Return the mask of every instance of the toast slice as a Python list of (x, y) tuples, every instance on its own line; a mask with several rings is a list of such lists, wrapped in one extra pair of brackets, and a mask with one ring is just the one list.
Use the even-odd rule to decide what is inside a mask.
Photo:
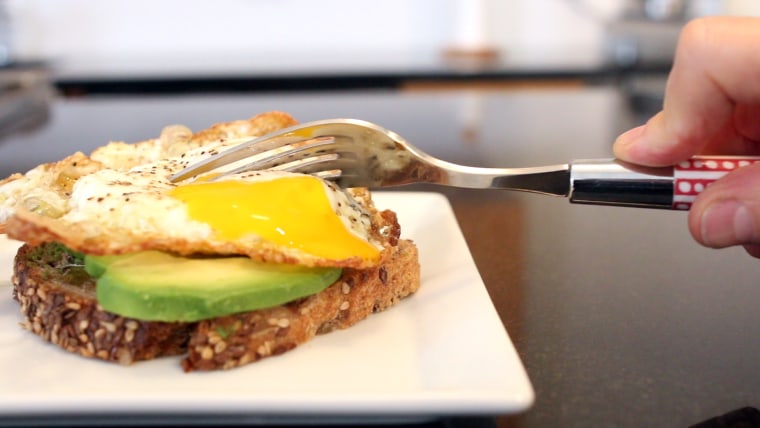
[[(400, 228), (394, 212), (376, 210), (367, 189), (347, 189), (354, 202), (364, 208), (370, 236), (382, 246), (379, 262), (338, 265), (344, 267), (341, 277), (331, 286), (319, 293), (280, 306), (190, 323), (146, 321), (124, 317), (104, 310), (96, 301), (95, 280), (88, 275), (69, 248), (88, 254), (116, 254), (120, 251), (103, 251), (121, 237), (87, 232), (92, 228), (77, 229), (81, 223), (60, 220), (72, 209), (76, 183), (82, 178), (103, 171), (127, 171), (167, 157), (183, 157), (188, 151), (197, 150), (202, 154), (211, 153), (217, 145), (243, 141), (296, 123), (292, 117), (283, 112), (267, 112), (245, 120), (221, 123), (196, 133), (180, 125), (166, 127), (158, 138), (135, 143), (112, 142), (88, 155), (76, 153), (60, 161), (41, 165), (23, 175), (16, 174), (0, 182), (0, 233), (27, 243), (19, 249), (14, 262), (13, 297), (19, 302), (29, 330), (64, 349), (84, 356), (126, 364), (167, 356), (186, 355), (182, 365), (186, 371), (228, 369), (287, 351), (319, 334), (349, 327), (372, 313), (386, 309), (417, 290), (421, 282), (417, 250), (412, 241), (400, 239)], [(140, 231), (140, 239), (131, 251), (160, 248)], [(125, 204), (133, 194), (124, 192)], [(184, 255), (177, 247), (168, 250)], [(124, 185), (120, 181), (108, 185)]]
[(337, 282), (321, 292), (284, 305), (191, 323), (144, 321), (121, 316), (104, 310), (95, 300), (95, 283), (59, 244), (25, 245), (20, 248), (14, 261), (13, 295), (26, 319), (25, 328), (67, 351), (93, 358), (125, 364), (167, 356), (186, 355), (181, 364), (185, 371), (229, 369), (288, 351), (320, 334), (349, 327), (366, 318), (371, 314), (389, 308), (418, 289), (420, 283), (417, 248), (410, 240), (399, 240), (397, 244), (387, 249), (380, 264), (370, 269), (345, 269)]

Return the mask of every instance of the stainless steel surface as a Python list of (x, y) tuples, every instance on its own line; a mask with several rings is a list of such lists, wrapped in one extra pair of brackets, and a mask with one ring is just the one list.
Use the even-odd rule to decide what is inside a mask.
[[(748, 257), (740, 247), (718, 251), (700, 247), (690, 238), (684, 214), (663, 210), (633, 210), (565, 203), (563, 199), (518, 192), (504, 192), (418, 185), (414, 188), (444, 193), (451, 202), (471, 252), (496, 308), (524, 363), (536, 391), (535, 405), (522, 415), (498, 418), (500, 427), (686, 427), (744, 406), (760, 407), (760, 323), (759, 261)], [(15, 136), (0, 143), (0, 176), (28, 169), (39, 163), (60, 159), (76, 150), (89, 151), (111, 140), (138, 141), (158, 136), (163, 126), (180, 122), (197, 131), (217, 122), (247, 117), (266, 110), (287, 110), (302, 122), (327, 117), (360, 117), (392, 128), (430, 154), (446, 161), (483, 167), (553, 164), (576, 158), (607, 158), (615, 135), (635, 124), (624, 93), (616, 86), (575, 89), (522, 89), (513, 91), (367, 92), (245, 96), (103, 97), (57, 100), (51, 107), (51, 120), (37, 132)], [(409, 382), (426, 382), (412, 377)]]
[(212, 172), (217, 174), (211, 182), (231, 175), (266, 169), (313, 174), (334, 181), (342, 187), (357, 187), (382, 188), (423, 183), (465, 188), (515, 190), (557, 196), (566, 196), (573, 203), (668, 209), (674, 208), (674, 179), (673, 167), (643, 167), (612, 159), (577, 160), (569, 164), (535, 167), (511, 168), (485, 168), (460, 165), (435, 158), (414, 146), (398, 134), (371, 122), (355, 119), (338, 118), (320, 120), (296, 125), (244, 142), (184, 169), (171, 177), (172, 181), (177, 182)]
[(377, 188), (419, 183), (427, 183), (469, 188), (509, 189), (562, 196), (568, 196), (570, 180), (567, 164), (542, 167), (516, 168), (481, 168), (458, 165), (435, 158), (415, 147), (398, 134), (373, 123), (362, 120), (341, 118), (315, 121), (297, 125), (261, 137), (231, 148), (194, 165), (189, 166), (170, 178), (175, 182), (212, 171), (222, 172), (215, 179), (249, 170), (273, 169), (320, 174), (344, 187), (368, 187)]
[(672, 167), (654, 168), (646, 168), (611, 159), (598, 159), (594, 160), (578, 160), (571, 163), (570, 176), (571, 186), (570, 201), (576, 203), (671, 209), (673, 207), (674, 179)]

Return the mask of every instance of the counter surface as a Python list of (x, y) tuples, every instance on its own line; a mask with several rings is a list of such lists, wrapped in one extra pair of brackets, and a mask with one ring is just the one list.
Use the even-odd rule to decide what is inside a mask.
[[(692, 242), (683, 212), (573, 205), (560, 198), (501, 191), (481, 191), (414, 186), (418, 189), (441, 191), (449, 198), (488, 291), (525, 365), (536, 392), (535, 405), (522, 415), (497, 418), (501, 426), (687, 426), (744, 406), (758, 406), (760, 398), (760, 326), (758, 264), (740, 249), (713, 251)], [(164, 125), (179, 122), (198, 130), (216, 122), (246, 117), (265, 110), (286, 110), (302, 121), (344, 116), (366, 119), (396, 130), (425, 151), (449, 161), (476, 166), (528, 166), (561, 163), (577, 158), (609, 157), (614, 136), (637, 120), (621, 93), (613, 86), (576, 89), (497, 91), (346, 92), (341, 94), (225, 95), (150, 97), (101, 97), (55, 100), (44, 128), (0, 139), (0, 176), (27, 169), (41, 162), (58, 159), (76, 150), (87, 151), (110, 140), (137, 141), (156, 136)]]

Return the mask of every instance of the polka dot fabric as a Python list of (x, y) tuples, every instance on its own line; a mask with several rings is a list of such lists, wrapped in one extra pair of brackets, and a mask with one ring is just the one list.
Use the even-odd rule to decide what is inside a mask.
[(674, 168), (674, 186), (673, 209), (680, 210), (689, 210), (696, 196), (712, 183), (735, 169), (755, 163), (760, 161), (760, 158), (720, 156), (721, 157), (696, 157), (678, 164)]

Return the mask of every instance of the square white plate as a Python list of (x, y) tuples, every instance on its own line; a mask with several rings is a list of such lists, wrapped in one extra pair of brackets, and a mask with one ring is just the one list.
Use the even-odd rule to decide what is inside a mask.
[(385, 312), (375, 314), (351, 328), (322, 335), (292, 351), (235, 370), (206, 373), (183, 373), (178, 358), (166, 358), (124, 366), (83, 358), (59, 349), (17, 326), (22, 319), (17, 304), (11, 297), (12, 258), (19, 244), (0, 237), (0, 419), (29, 421), (28, 417), (53, 418), (60, 416), (109, 419), (105, 415), (162, 415), (191, 421), (206, 417), (264, 423), (315, 417), (342, 419), (359, 418), (394, 420), (422, 419), (448, 415), (492, 415), (519, 412), (530, 407), (535, 397), (528, 377), (488, 295), (446, 197), (434, 193), (375, 192), (376, 206), (396, 210), (404, 237), (413, 239), (419, 248), (423, 283), (418, 293)]

